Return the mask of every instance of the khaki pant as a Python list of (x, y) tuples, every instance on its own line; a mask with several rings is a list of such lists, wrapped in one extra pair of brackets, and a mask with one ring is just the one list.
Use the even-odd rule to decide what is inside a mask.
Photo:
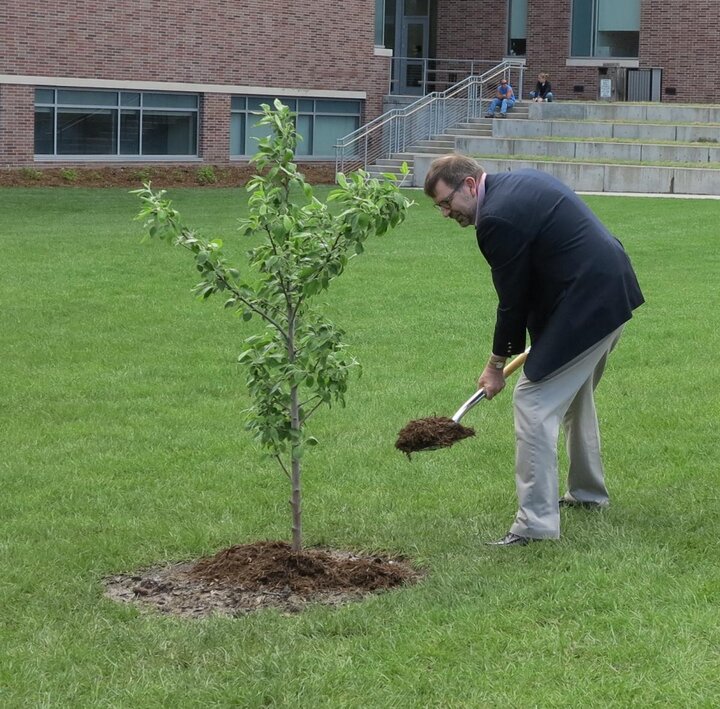
[(514, 403), (516, 438), (516, 485), (519, 507), (515, 521), (510, 530), (514, 534), (534, 538), (560, 538), (557, 444), (560, 425), (564, 426), (569, 460), (568, 491), (578, 501), (607, 503), (608, 499), (600, 453), (600, 436), (593, 395), (594, 390), (602, 376), (608, 356), (617, 343), (623, 330), (622, 326), (551, 375), (533, 383), (522, 374), (514, 390)]

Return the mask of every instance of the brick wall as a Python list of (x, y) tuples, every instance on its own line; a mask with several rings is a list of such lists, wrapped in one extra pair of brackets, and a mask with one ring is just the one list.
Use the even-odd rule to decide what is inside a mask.
[(325, 89), (355, 89), (367, 87), (367, 68), (373, 63), (374, 19), (374, 0), (355, 0), (349, 3), (338, 3), (334, 0), (303, 0), (287, 3), (269, 3), (265, 0), (246, 0), (242, 2), (177, 0), (173, 3), (154, 3), (136, 0), (114, 3), (99, 3), (94, 0), (76, 0), (70, 3), (53, 3), (52, 12), (35, 0), (15, 0), (4, 8), (3, 52), (0, 56), (0, 73), (133, 79)]
[[(549, 74), (554, 96), (560, 100), (576, 98), (596, 99), (596, 93), (588, 81), (588, 73), (583, 67), (579, 72), (577, 67), (566, 67), (570, 44), (571, 0), (560, 2), (552, 0), (536, 0), (528, 3), (528, 19), (526, 92), (533, 90), (539, 72), (543, 71)], [(585, 86), (585, 93), (574, 93), (572, 88), (577, 85)]]
[(0, 166), (5, 167), (31, 165), (33, 161), (34, 143), (34, 89), (28, 86), (6, 85), (0, 84)]
[(200, 111), (199, 155), (205, 161), (211, 163), (223, 163), (229, 160), (230, 131), (230, 98), (229, 94), (204, 93)]
[[(375, 0), (354, 0), (350, 3), (338, 3), (334, 0), (298, 0), (292, 3), (269, 3), (265, 0), (246, 0), (242, 2), (178, 0), (173, 4), (130, 0), (114, 4), (83, 0), (66, 3), (53, 3), (52, 12), (34, 0), (16, 0), (3, 6), (3, 20), (0, 24), (0, 74), (92, 78), (115, 80), (204, 83), (290, 89), (366, 91), (365, 120), (378, 116), (389, 81), (389, 58), (373, 56)], [(228, 161), (229, 98), (214, 94), (204, 97), (200, 131), (202, 157), (208, 161)], [(30, 114), (30, 133), (16, 131), (12, 151), (0, 142), (0, 161), (17, 164), (32, 161), (32, 90), (24, 89), (25, 104), (5, 109)]]
[[(662, 101), (720, 103), (720, 0), (642, 0), (639, 61), (640, 68), (659, 67), (663, 69), (663, 87), (675, 87), (677, 94), (673, 96), (663, 93)], [(543, 71), (550, 73), (554, 94), (560, 99), (596, 100), (598, 96), (599, 71), (597, 66), (565, 66), (570, 53), (571, 18), (572, 0), (529, 0), (525, 92), (533, 89), (538, 72)], [(498, 63), (507, 51), (508, 0), (437, 0), (437, 57), (494, 59)], [(584, 87), (584, 92), (574, 92), (575, 85)]]
[[(15, 0), (4, 4), (0, 33), (0, 74), (39, 75), (117, 80), (204, 83), (312, 90), (350, 90), (367, 92), (364, 121), (379, 115), (389, 79), (389, 58), (373, 56), (374, 0), (338, 3), (334, 0), (297, 0), (293, 3), (269, 3), (265, 0), (246, 0), (242, 2), (178, 0), (171, 5), (135, 0), (112, 4), (85, 0), (53, 4), (51, 12), (34, 0)], [(720, 0), (642, 0), (640, 67), (662, 67), (664, 88), (675, 87), (675, 97), (663, 93), (663, 101), (720, 102)], [(555, 94), (560, 100), (597, 98), (598, 67), (568, 67), (572, 0), (529, 0), (525, 93), (533, 87), (538, 71), (549, 71)], [(436, 31), (438, 57), (500, 61), (507, 51), (508, 0), (437, 0)], [(0, 164), (33, 164), (32, 91), (30, 87), (0, 85)], [(202, 159), (211, 162), (228, 161), (229, 98), (211, 93), (203, 98), (200, 133)], [(582, 93), (572, 90), (577, 84), (585, 87)]]
[(507, 14), (507, 0), (438, 0), (437, 13), (437, 56), (443, 58), (492, 60), (495, 64), (506, 54), (508, 25)]
[[(538, 73), (543, 70), (550, 74), (554, 92), (557, 98), (565, 100), (574, 98), (594, 100), (597, 96), (597, 68), (579, 67), (566, 67), (566, 59), (569, 54), (570, 20), (572, 0), (528, 0), (528, 27), (526, 63), (527, 69), (523, 90), (525, 98), (534, 87)], [(497, 64), (507, 54), (508, 34), (508, 12), (509, 4), (507, 0), (438, 0), (437, 23), (437, 57), (473, 59), (488, 59)], [(575, 85), (582, 85), (585, 89), (583, 93), (572, 92)]]
[[(646, 68), (657, 67), (663, 69), (662, 85), (663, 89), (662, 101), (689, 102), (693, 103), (720, 102), (720, 2), (716, 0), (694, 0), (690, 2), (668, 2), (664, 0), (643, 0), (641, 14), (640, 54), (641, 66)], [(667, 87), (676, 88), (676, 96), (669, 95), (664, 92)]]

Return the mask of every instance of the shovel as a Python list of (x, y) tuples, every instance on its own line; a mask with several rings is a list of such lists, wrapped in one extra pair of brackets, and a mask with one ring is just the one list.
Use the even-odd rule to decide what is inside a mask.
[[(476, 392), (463, 404), (452, 417), (453, 422), (458, 423), (467, 412), (482, 400), (486, 398), (484, 389), (482, 388)], [(506, 365), (503, 370), (504, 378), (508, 377), (524, 364), (528, 354), (529, 349), (519, 355)]]
[[(485, 397), (485, 390), (481, 388), (470, 397), (457, 411), (450, 419), (443, 417), (434, 417), (410, 421), (399, 433), (395, 447), (406, 454), (410, 459), (411, 453), (449, 447), (460, 440), (476, 435), (474, 429), (462, 426), (459, 422), (466, 413)], [(502, 371), (506, 378), (525, 363), (529, 349), (509, 362)]]

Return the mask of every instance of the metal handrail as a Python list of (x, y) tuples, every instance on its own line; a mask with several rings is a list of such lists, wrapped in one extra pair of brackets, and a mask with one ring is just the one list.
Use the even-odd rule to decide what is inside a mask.
[[(445, 91), (429, 93), (403, 109), (392, 109), (336, 142), (336, 173), (365, 168), (382, 158), (397, 153), (402, 153), (417, 142), (441, 134), (452, 125), (480, 116), (494, 97), (497, 82), (505, 77), (514, 88), (518, 99), (522, 99), (522, 83), (525, 67), (522, 61), (507, 60), (480, 75), (470, 75)], [(513, 75), (517, 75), (517, 83), (513, 79)]]
[[(393, 56), (390, 60), (391, 64), (390, 71), (389, 94), (416, 93), (421, 95), (450, 88), (458, 82), (458, 78), (482, 73), (486, 70), (494, 68), (497, 64), (496, 60), (470, 59), (455, 59), (420, 57), (407, 57)], [(412, 79), (412, 83), (407, 82)]]

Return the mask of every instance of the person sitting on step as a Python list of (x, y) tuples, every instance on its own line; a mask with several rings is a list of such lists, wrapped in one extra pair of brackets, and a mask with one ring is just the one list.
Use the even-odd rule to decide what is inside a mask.
[(506, 79), (502, 79), (497, 88), (496, 95), (489, 107), (486, 117), (494, 117), (495, 111), (499, 106), (500, 109), (500, 117), (505, 118), (508, 110), (512, 108), (516, 100), (514, 94), (513, 90)]
[(538, 80), (536, 84), (535, 90), (530, 92), (533, 102), (553, 102), (553, 95), (549, 79), (549, 75), (545, 72), (540, 72), (538, 75)]

